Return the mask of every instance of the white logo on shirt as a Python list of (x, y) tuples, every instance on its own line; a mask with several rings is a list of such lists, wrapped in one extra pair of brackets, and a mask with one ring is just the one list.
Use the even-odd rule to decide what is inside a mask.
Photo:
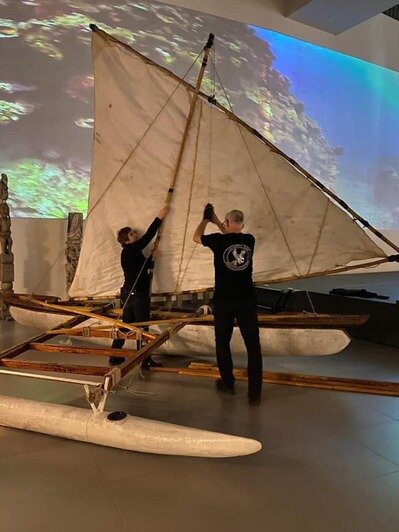
[(224, 251), (223, 255), (223, 259), (224, 263), (229, 270), (239, 271), (243, 270), (247, 268), (250, 262), (252, 253), (250, 248), (243, 244), (235, 244), (230, 246)]

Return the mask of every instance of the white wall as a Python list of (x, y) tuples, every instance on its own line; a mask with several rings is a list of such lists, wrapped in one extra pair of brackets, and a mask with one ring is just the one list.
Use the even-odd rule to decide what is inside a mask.
[[(174, 0), (167, 3), (198, 10), (219, 16), (265, 27), (316, 44), (342, 52), (399, 71), (399, 22), (383, 15), (379, 15), (338, 36), (334, 36), (286, 18), (282, 14), (281, 1), (273, 0)], [(13, 219), (12, 231), (14, 242), (15, 266), (15, 292), (33, 292), (45, 294), (64, 295), (65, 289), (64, 251), (66, 238), (66, 220)], [(387, 236), (399, 243), (399, 232), (390, 231)], [(397, 269), (396, 265), (390, 264), (378, 271)], [(362, 213), (366, 218), (368, 213)]]
[(20, 293), (52, 294), (61, 296), (65, 296), (65, 257), (64, 252), (66, 240), (67, 220), (51, 219), (37, 219), (13, 218), (12, 225), (13, 248), (15, 265), (15, 276), (14, 291)]

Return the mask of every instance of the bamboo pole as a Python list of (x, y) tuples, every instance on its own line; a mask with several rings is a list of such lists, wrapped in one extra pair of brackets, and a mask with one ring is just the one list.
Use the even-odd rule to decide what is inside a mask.
[[(204, 54), (200, 70), (195, 87), (184, 131), (174, 171), (171, 180), (165, 201), (165, 206), (170, 206), (172, 200), (175, 187), (183, 158), (184, 152), (188, 138), (189, 132), (194, 114), (199, 95), (202, 82), (208, 61), (210, 51), (214, 42), (214, 35), (211, 33), (208, 38), (208, 40), (204, 48)], [(163, 233), (164, 223), (164, 219), (163, 219), (155, 240), (153, 248), (153, 252), (157, 250)]]
[[(272, 284), (276, 284), (285, 282), (294, 281), (335, 274), (366, 268), (373, 268), (392, 261), (389, 257), (371, 261), (357, 265), (352, 265), (336, 268), (335, 269), (322, 272), (318, 272), (302, 275), (300, 276), (296, 275), (261, 281), (255, 281), (253, 286), (266, 287)], [(179, 295), (192, 295), (206, 292), (210, 292), (214, 290), (214, 287), (204, 287), (204, 288), (189, 290), (178, 292)], [(156, 297), (168, 297), (172, 295), (175, 296), (176, 292), (162, 292), (151, 294)]]

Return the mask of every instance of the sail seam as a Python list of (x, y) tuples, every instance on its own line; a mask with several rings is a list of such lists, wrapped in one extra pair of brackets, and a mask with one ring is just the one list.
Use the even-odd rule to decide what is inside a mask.
[(327, 202), (327, 203), (322, 222), (320, 228), (318, 236), (314, 250), (306, 276), (310, 273), (313, 263), (315, 257), (317, 253), (322, 234), (324, 229), (330, 204), (331, 203), (327, 196), (325, 198)]
[(286, 246), (291, 256), (293, 262), (298, 273), (301, 278), (302, 275), (295, 258), (294, 254), (291, 249), (286, 236), (282, 228), (281, 223), (272, 203), (262, 180), (251, 152), (245, 138), (243, 133), (239, 124), (237, 122), (237, 125), (245, 145), (253, 165), (259, 181), (261, 185), (263, 191), (269, 204), (271, 210), (276, 221)]

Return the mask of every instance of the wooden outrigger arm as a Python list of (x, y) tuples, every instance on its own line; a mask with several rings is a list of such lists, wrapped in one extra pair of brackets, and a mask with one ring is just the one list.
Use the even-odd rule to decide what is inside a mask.
[[(135, 326), (130, 326), (103, 315), (110, 304), (87, 311), (80, 311), (74, 310), (75, 316), (62, 324), (58, 330), (50, 331), (37, 335), (14, 347), (7, 349), (0, 354), (0, 373), (28, 378), (35, 378), (82, 385), (85, 391), (86, 398), (94, 412), (102, 412), (105, 407), (106, 400), (110, 391), (131, 371), (153, 352), (186, 325), (187, 321), (173, 325), (158, 335), (149, 334)], [(45, 343), (67, 330), (70, 336), (75, 327), (90, 318), (94, 318), (107, 321), (115, 327), (119, 326), (128, 329), (133, 332), (134, 338), (141, 339), (141, 333), (147, 342), (140, 350), (105, 348), (53, 344)], [(66, 353), (80, 356), (117, 357), (123, 357), (126, 361), (118, 366), (99, 366), (64, 363), (22, 359), (18, 357), (29, 351), (51, 353), (55, 355)], [(83, 375), (102, 379), (99, 381), (94, 381), (78, 378), (71, 378), (71, 375)], [(59, 306), (35, 301), (35, 305), (40, 303), (45, 309), (55, 307), (63, 312)], [(54, 376), (54, 374), (64, 373), (63, 377)], [(192, 316), (197, 316), (201, 309)], [(186, 315), (185, 319), (191, 317)]]

